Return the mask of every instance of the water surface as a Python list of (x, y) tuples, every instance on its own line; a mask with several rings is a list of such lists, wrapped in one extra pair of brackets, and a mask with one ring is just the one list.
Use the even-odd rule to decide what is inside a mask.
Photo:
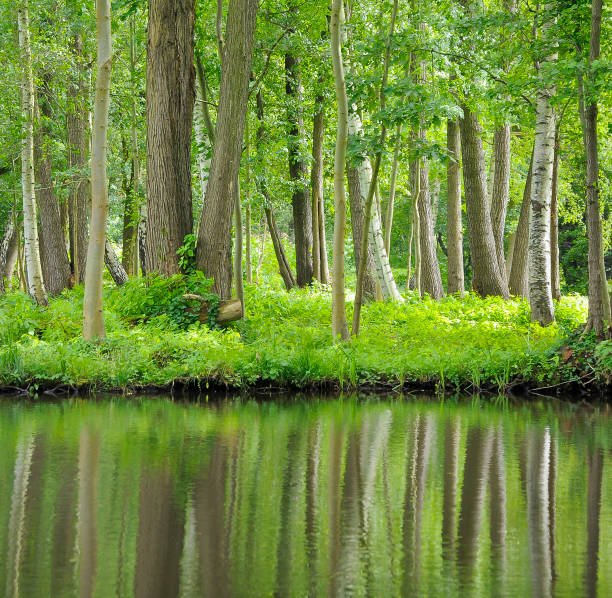
[(142, 598), (260, 596), (535, 596), (612, 596), (612, 478), (609, 473), (612, 421), (606, 409), (563, 406), (553, 402), (501, 409), (486, 400), (441, 403), (409, 400), (318, 400), (266, 403), (244, 400), (211, 405), (181, 404), (160, 398), (135, 400), (69, 401), (31, 406), (0, 400), (0, 594), (8, 597), (137, 596)]

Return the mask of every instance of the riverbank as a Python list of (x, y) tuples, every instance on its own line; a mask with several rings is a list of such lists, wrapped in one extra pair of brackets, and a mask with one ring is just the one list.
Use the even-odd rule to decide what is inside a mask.
[(135, 392), (184, 388), (191, 390), (215, 388), (330, 389), (371, 388), (377, 389), (478, 390), (535, 390), (544, 394), (573, 391), (598, 396), (609, 391), (612, 366), (612, 346), (609, 341), (597, 347), (591, 338), (581, 339), (578, 333), (586, 318), (586, 299), (578, 296), (564, 297), (557, 307), (557, 323), (544, 329), (529, 322), (529, 305), (523, 300), (482, 299), (470, 293), (463, 298), (449, 297), (439, 302), (421, 300), (409, 293), (404, 304), (372, 303), (364, 307), (360, 337), (342, 345), (331, 339), (331, 297), (328, 289), (319, 287), (287, 293), (272, 286), (247, 286), (245, 318), (222, 329), (211, 329), (189, 319), (188, 308), (177, 299), (182, 289), (130, 281), (127, 287), (105, 289), (107, 339), (93, 344), (81, 339), (82, 287), (53, 300), (48, 309), (37, 308), (27, 296), (17, 292), (0, 297), (0, 389), (31, 394), (95, 391)]

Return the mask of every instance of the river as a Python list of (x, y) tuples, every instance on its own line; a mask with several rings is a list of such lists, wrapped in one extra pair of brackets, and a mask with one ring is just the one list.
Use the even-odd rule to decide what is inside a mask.
[(605, 406), (578, 406), (547, 399), (527, 404), (481, 397), (440, 400), (410, 397), (291, 397), (267, 402), (243, 398), (217, 401), (184, 402), (163, 398), (68, 399), (51, 403), (26, 403), (0, 398), (0, 595), (12, 598), (110, 597), (351, 596), (458, 596), (543, 597), (612, 596), (612, 478), (610, 471), (612, 412)]

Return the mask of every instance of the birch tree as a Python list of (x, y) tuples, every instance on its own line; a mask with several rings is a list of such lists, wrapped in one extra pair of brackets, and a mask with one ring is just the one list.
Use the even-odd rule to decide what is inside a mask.
[(39, 305), (47, 305), (48, 301), (43, 279), (39, 248), (36, 208), (34, 166), (34, 88), (30, 42), (28, 0), (21, 0), (18, 10), (19, 43), (21, 55), (22, 72), (21, 93), (21, 101), (23, 122), (22, 129), (22, 146), (21, 150), (22, 166), (23, 223), (24, 231), (24, 241), (28, 291)]
[[(531, 217), (529, 232), (529, 295), (531, 310), (531, 320), (545, 326), (554, 321), (554, 310), (552, 292), (550, 249), (550, 222), (553, 162), (555, 139), (555, 115), (550, 101), (555, 92), (554, 87), (546, 84), (546, 65), (556, 59), (556, 53), (551, 53), (535, 65), (538, 71), (539, 87), (536, 94), (536, 120), (532, 176), (530, 197)], [(543, 34), (550, 30), (550, 20), (543, 24)]]

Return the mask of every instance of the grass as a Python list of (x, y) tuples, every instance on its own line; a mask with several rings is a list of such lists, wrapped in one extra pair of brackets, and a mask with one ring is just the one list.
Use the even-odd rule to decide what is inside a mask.
[[(565, 362), (560, 349), (586, 319), (586, 300), (579, 296), (564, 297), (557, 307), (557, 323), (544, 329), (529, 322), (529, 305), (523, 300), (506, 301), (496, 298), (482, 299), (470, 293), (463, 298), (448, 297), (438, 302), (421, 300), (408, 292), (405, 304), (374, 303), (364, 306), (361, 336), (345, 344), (334, 343), (331, 334), (331, 298), (329, 289), (320, 286), (285, 293), (275, 281), (246, 287), (246, 317), (222, 330), (212, 330), (190, 318), (188, 308), (175, 298), (194, 282), (178, 277), (173, 282), (133, 280), (120, 290), (109, 284), (105, 289), (105, 314), (107, 338), (98, 343), (85, 342), (81, 337), (83, 291), (80, 286), (51, 301), (47, 309), (38, 308), (25, 294), (14, 292), (0, 297), (0, 386), (30, 389), (31, 394), (43, 387), (87, 387), (93, 390), (125, 390), (176, 384), (245, 386), (260, 385), (306, 388), (321, 386), (347, 388), (369, 385), (473, 388), (502, 387), (520, 382), (533, 387), (554, 384), (578, 375), (583, 362)], [(603, 349), (589, 364), (593, 371), (610, 361), (610, 350)], [(205, 286), (201, 278), (196, 283)]]

